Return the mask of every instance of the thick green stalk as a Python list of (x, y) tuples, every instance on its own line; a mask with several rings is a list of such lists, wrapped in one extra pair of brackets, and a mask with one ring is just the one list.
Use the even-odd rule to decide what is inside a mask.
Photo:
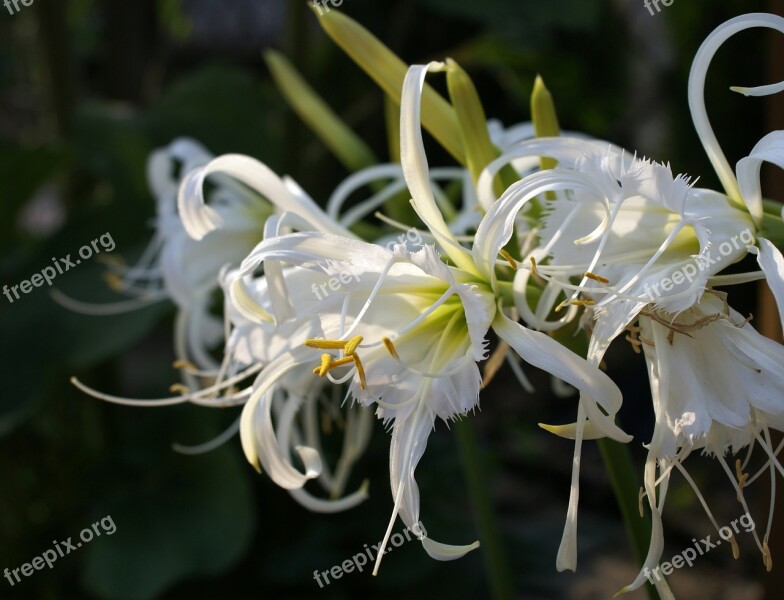
[(453, 427), (457, 440), (462, 465), (468, 487), (481, 544), (479, 551), (481, 552), (492, 595), (497, 600), (506, 600), (513, 597), (513, 583), (494, 510), (491, 501), (485, 467), (483, 463), (472, 422), (466, 418), (456, 422)]

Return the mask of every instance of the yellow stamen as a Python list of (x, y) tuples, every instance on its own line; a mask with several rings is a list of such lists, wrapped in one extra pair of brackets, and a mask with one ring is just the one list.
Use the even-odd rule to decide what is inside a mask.
[(185, 369), (195, 371), (199, 369), (191, 362), (185, 359), (179, 359), (173, 362), (172, 367), (176, 369)]
[(513, 269), (517, 270), (518, 268), (518, 264), (513, 258), (506, 250), (502, 249), (498, 253), (505, 259), (506, 259)]
[(397, 360), (401, 359), (400, 358), (391, 340), (386, 337), (382, 337), (382, 341), (387, 350), (391, 356)]
[(573, 300), (572, 299), (571, 304), (577, 306), (592, 306), (596, 304), (596, 302), (592, 300)]
[(171, 385), (169, 389), (170, 393), (180, 393), (184, 395), (190, 393), (190, 390), (184, 385), (180, 383), (176, 383)]
[(601, 283), (605, 283), (605, 284), (609, 283), (609, 280), (601, 276), (591, 272), (585, 272), (584, 275), (587, 278)]
[(109, 254), (102, 254), (97, 256), (95, 260), (101, 263), (109, 266), (122, 267), (128, 264), (121, 257)]
[(537, 266), (535, 258), (533, 256), (531, 257), (530, 258), (532, 274), (536, 276), (540, 276), (539, 275), (537, 271)]
[(329, 370), (332, 359), (331, 355), (327, 353), (321, 354), (321, 363), (319, 367), (318, 366), (315, 372), (321, 377), (324, 377)]
[(771, 553), (769, 548), (767, 539), (765, 539), (763, 543), (763, 558), (764, 562), (767, 572), (771, 572), (773, 567), (773, 563)]
[(740, 459), (737, 459), (735, 464), (736, 470), (736, 475), (738, 479), (739, 486), (741, 490), (745, 487), (746, 482), (749, 477), (749, 473), (742, 473), (741, 463)]
[(343, 350), (347, 343), (348, 342), (340, 340), (312, 339), (309, 339), (305, 341), (305, 346), (312, 348), (330, 350)]
[(364, 369), (358, 355), (354, 354), (352, 356), (356, 365), (357, 371), (360, 381), (360, 386), (362, 390), (366, 389), (366, 381)]
[(346, 356), (349, 356), (355, 354), (356, 348), (360, 345), (363, 340), (363, 336), (356, 336), (344, 344), (344, 352)]
[(121, 277), (115, 273), (111, 272), (103, 272), (103, 278), (111, 290), (115, 292), (121, 292), (124, 287), (123, 281)]
[(344, 357), (333, 361), (328, 364), (328, 369), (326, 370), (331, 370), (335, 368), (339, 367), (355, 362), (354, 359), (356, 355), (353, 355)]
[(731, 534), (730, 540), (729, 540), (732, 546), (732, 551), (733, 557), (736, 561), (739, 558), (740, 554), (739, 548), (734, 534)]

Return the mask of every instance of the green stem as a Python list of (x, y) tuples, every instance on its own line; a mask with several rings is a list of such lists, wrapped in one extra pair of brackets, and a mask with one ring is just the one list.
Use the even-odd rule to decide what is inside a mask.
[(493, 508), (486, 476), (486, 468), (480, 455), (480, 450), (472, 423), (467, 418), (456, 422), (453, 427), (457, 440), (462, 465), (468, 487), (481, 544), (480, 548), (493, 599), (506, 600), (513, 597), (513, 586), (511, 574), (507, 563), (500, 532)]
[[(642, 566), (647, 555), (650, 535), (650, 517), (641, 518), (639, 514), (639, 498), (637, 493), (640, 488), (638, 477), (627, 445), (603, 437), (597, 441), (624, 523), (629, 541), (634, 551), (638, 564)], [(651, 584), (645, 583), (645, 589), (650, 600), (658, 600), (655, 589)]]

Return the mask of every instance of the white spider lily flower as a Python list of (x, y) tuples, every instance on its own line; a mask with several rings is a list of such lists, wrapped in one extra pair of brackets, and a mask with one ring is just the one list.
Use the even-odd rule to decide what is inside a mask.
[[(273, 391), (283, 377), (307, 364), (316, 375), (338, 382), (350, 381), (349, 395), (364, 406), (376, 405), (378, 417), (392, 423), (390, 474), (394, 508), (376, 566), (376, 571), (397, 515), (410, 527), (419, 521), (419, 495), (414, 473), (437, 417), (445, 421), (466, 415), (477, 406), (481, 379), (477, 365), (486, 355), (485, 336), (490, 327), (526, 361), (559, 377), (613, 412), (620, 403), (620, 392), (606, 375), (543, 333), (528, 330), (504, 314), (504, 285), (495, 278), (496, 257), (512, 235), (501, 222), (489, 222), (489, 215), (480, 223), (472, 252), (463, 247), (450, 230), (435, 199), (423, 145), (419, 114), (422, 89), (427, 71), (443, 69), (442, 63), (411, 67), (404, 82), (401, 107), (401, 153), (403, 170), (414, 208), (450, 264), (443, 263), (434, 247), (426, 246), (413, 253), (400, 244), (391, 249), (321, 232), (306, 232), (268, 238), (247, 257), (230, 291), (231, 302), (246, 318), (259, 323), (270, 320), (270, 310), (249, 300), (253, 273), (260, 264), (271, 261), (284, 264), (282, 283), (269, 290), (288, 299), (293, 306), (307, 306), (309, 292), (323, 284), (324, 274), (318, 263), (327, 260), (351, 265), (360, 272), (312, 308), (324, 337), (311, 339), (270, 363), (260, 374), (243, 412), (240, 432), (246, 456), (251, 463), (265, 468), (273, 480), (285, 488), (298, 488), (315, 476), (315, 468), (302, 472), (294, 468), (287, 454), (281, 451), (273, 420)], [(432, 557), (442, 560), (456, 559), (479, 545), (452, 546), (422, 537), (423, 547)], [(596, 408), (594, 415), (598, 427), (608, 435), (625, 441), (629, 438)]]
[[(649, 303), (677, 313), (693, 305), (704, 291), (709, 277), (746, 254), (746, 245), (753, 240), (753, 226), (746, 212), (732, 207), (722, 194), (693, 188), (683, 176), (673, 177), (668, 166), (629, 156), (616, 147), (595, 141), (562, 137), (524, 142), (514, 147), (513, 156), (543, 155), (557, 159), (559, 167), (527, 176), (489, 209), (486, 220), (496, 228), (510, 231), (517, 215), (532, 201), (550, 192), (555, 198), (546, 201), (539, 245), (521, 258), (522, 268), (517, 270), (514, 284), (515, 304), (522, 318), (531, 326), (543, 330), (555, 330), (575, 318), (579, 306), (589, 307), (591, 335), (587, 359), (589, 364), (598, 367), (610, 342), (632, 323)], [(591, 397), (581, 397), (576, 425), (548, 429), (576, 440), (569, 511), (556, 565), (559, 570), (576, 568), (576, 536), (580, 461), (582, 440), (606, 435), (602, 423), (608, 420)], [(525, 293), (532, 274), (547, 282), (535, 312), (531, 310)], [(546, 320), (560, 298), (567, 296), (558, 308), (570, 305), (564, 317), (554, 321)], [(601, 406), (611, 421), (621, 406)]]
[[(323, 457), (321, 441), (323, 423), (344, 421), (343, 446), (334, 473), (323, 459), (313, 473), (330, 497), (328, 501), (315, 496), (303, 488), (288, 489), (294, 499), (309, 510), (316, 512), (336, 512), (352, 508), (367, 498), (367, 481), (353, 494), (342, 497), (353, 466), (366, 449), (372, 429), (370, 410), (357, 406), (348, 406), (343, 417), (337, 396), (327, 397), (325, 380), (313, 377), (310, 366), (305, 365), (280, 379), (272, 396), (273, 410), (278, 420), (276, 431), (279, 448), (286, 457), (304, 447), (315, 449), (319, 457)], [(293, 304), (306, 318), (298, 319), (289, 313), (279, 320), (274, 317), (283, 303), (272, 300), (279, 289), (265, 277), (258, 277), (242, 288), (242, 308), (259, 307), (250, 320), (228, 300), (232, 284), (240, 277), (236, 271), (224, 275), (222, 284), (226, 293), (226, 314), (232, 325), (231, 333), (227, 337), (224, 359), (230, 377), (234, 371), (250, 368), (255, 364), (266, 364), (322, 332), (316, 318), (307, 316), (317, 299), (311, 294), (298, 299)], [(297, 289), (304, 289), (305, 282), (289, 269), (288, 281)], [(322, 421), (318, 419), (318, 404), (323, 404)], [(302, 427), (294, 420), (298, 415), (301, 419)]]
[[(743, 490), (768, 469), (771, 480), (771, 501), (767, 527), (761, 541), (755, 529), (753, 536), (769, 571), (772, 564), (768, 542), (774, 507), (776, 471), (784, 473), (771, 442), (770, 428), (782, 430), (784, 419), (781, 397), (784, 386), (784, 346), (761, 335), (739, 314), (726, 305), (726, 294), (710, 291), (697, 304), (677, 315), (654, 309), (641, 314), (639, 338), (642, 342), (650, 379), (656, 423), (645, 467), (645, 491), (653, 514), (651, 544), (643, 569), (634, 582), (621, 591), (634, 590), (645, 583), (645, 574), (657, 567), (662, 553), (664, 541), (661, 517), (672, 469), (680, 471), (693, 488), (714, 527), (719, 531), (719, 526), (706, 501), (682, 464), (692, 452), (701, 450), (715, 457), (724, 469), (744, 510), (749, 511)], [(755, 443), (767, 454), (766, 466), (751, 478), (744, 471)], [(739, 459), (731, 468), (724, 456), (736, 453), (744, 447), (751, 448), (743, 464)], [(655, 583), (662, 598), (673, 598), (665, 579)], [(732, 536), (733, 553), (737, 559), (738, 547)]]
[[(691, 485), (714, 526), (719, 527), (706, 502), (683, 466), (683, 462), (694, 449), (701, 449), (715, 456), (727, 474), (744, 509), (749, 512), (742, 490), (768, 469), (771, 479), (771, 502), (766, 530), (761, 542), (755, 530), (754, 537), (768, 571), (773, 567), (768, 542), (773, 515), (776, 471), (784, 475), (784, 470), (771, 443), (770, 428), (781, 430), (784, 420), (780, 399), (784, 386), (784, 347), (759, 334), (726, 304), (725, 295), (710, 291), (685, 311), (660, 311), (655, 308), (641, 313), (638, 343), (644, 350), (650, 378), (656, 421), (645, 470), (645, 489), (653, 516), (651, 543), (643, 570), (634, 582), (621, 591), (636, 589), (645, 582), (644, 574), (658, 563), (664, 542), (661, 516), (672, 469), (677, 468)], [(782, 131), (766, 135), (737, 166), (737, 179), (730, 168), (707, 118), (704, 100), (704, 82), (709, 63), (720, 45), (737, 32), (754, 27), (768, 27), (784, 32), (784, 19), (773, 15), (751, 14), (732, 19), (716, 29), (703, 43), (695, 58), (690, 75), (689, 100), (695, 125), (708, 155), (731, 201), (747, 208), (755, 224), (762, 224), (763, 208), (759, 176), (762, 161), (784, 166)], [(784, 258), (775, 245), (765, 238), (756, 236), (757, 247), (746, 241), (748, 251), (757, 255), (762, 274), (774, 294), (780, 315), (784, 315)], [(756, 443), (768, 457), (765, 466), (751, 478), (744, 471)], [(761, 95), (782, 90), (781, 84), (756, 88), (732, 88), (748, 95)], [(736, 460), (734, 473), (724, 457), (729, 453), (735, 454), (744, 447), (749, 448), (745, 461)], [(759, 278), (757, 273), (723, 277), (727, 283), (744, 282)], [(657, 581), (656, 586), (662, 598), (674, 598), (665, 580)], [(734, 556), (739, 552), (735, 540), (731, 537)]]

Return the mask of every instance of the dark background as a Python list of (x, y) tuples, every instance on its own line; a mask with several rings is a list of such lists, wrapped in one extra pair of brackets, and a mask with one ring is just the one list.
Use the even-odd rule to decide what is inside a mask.
[[(213, 453), (190, 458), (171, 451), (172, 442), (195, 444), (216, 436), (236, 418), (239, 408), (220, 411), (188, 406), (160, 409), (135, 409), (106, 404), (81, 394), (68, 383), (72, 374), (107, 392), (134, 397), (162, 397), (176, 377), (171, 346), (173, 306), (167, 303), (123, 316), (89, 317), (66, 312), (41, 288), (11, 304), (0, 298), (0, 569), (18, 567), (109, 513), (118, 528), (12, 587), (0, 579), (0, 598), (75, 598), (134, 599), (221, 598), (488, 597), (480, 550), (450, 564), (433, 561), (413, 542), (387, 556), (378, 577), (355, 572), (321, 590), (312, 577), (382, 539), (392, 506), (388, 478), (389, 436), (377, 422), (372, 442), (348, 489), (369, 477), (371, 500), (339, 516), (310, 514), (244, 461), (237, 438)], [(348, 173), (289, 109), (271, 81), (260, 52), (269, 46), (285, 52), (330, 105), (383, 157), (387, 157), (381, 91), (323, 34), (304, 0), (37, 0), (13, 16), (0, 6), (0, 283), (12, 285), (105, 232), (111, 232), (118, 254), (132, 261), (148, 241), (155, 207), (144, 176), (149, 152), (183, 134), (198, 139), (214, 153), (245, 152), (294, 178), (320, 202)], [(535, 75), (540, 72), (554, 96), (563, 128), (605, 138), (699, 178), (701, 186), (720, 188), (692, 127), (686, 99), (687, 70), (702, 39), (721, 22), (744, 12), (771, 10), (784, 15), (780, 4), (754, 0), (678, 0), (652, 17), (640, 0), (401, 0), (394, 2), (345, 0), (340, 8), (366, 26), (409, 64), (452, 56), (475, 78), (488, 115), (509, 124), (529, 119), (528, 100)], [(554, 562), (568, 499), (572, 444), (541, 432), (535, 423), (574, 421), (575, 400), (551, 398), (549, 378), (531, 372), (538, 393), (529, 397), (505, 371), (482, 394), (482, 410), (473, 418), (518, 598), (608, 599), (637, 573), (597, 450), (589, 443), (583, 470), (578, 574), (556, 574)], [(764, 132), (784, 126), (773, 100), (745, 98), (727, 91), (731, 84), (755, 85), (774, 81), (781, 49), (773, 50), (774, 35), (755, 31), (736, 36), (718, 53), (707, 84), (708, 109), (731, 164), (747, 154)], [(417, 472), (424, 521), (435, 538), (455, 542), (476, 539), (474, 520), (455, 442), (445, 427), (439, 427)], [(672, 578), (674, 590), (681, 597), (744, 599), (776, 598), (784, 570), (763, 576), (762, 561), (749, 536), (740, 535), (741, 561), (733, 561), (727, 548), (717, 549)], [(619, 341), (606, 360), (626, 399), (623, 417), (637, 463), (641, 466), (652, 414), (643, 361)], [(712, 530), (690, 488), (676, 477), (668, 497), (666, 560)], [(723, 525), (743, 513), (716, 462), (694, 455), (688, 465)], [(116, 299), (102, 281), (102, 268), (95, 260), (57, 278), (56, 285), (74, 297), (97, 302)], [(759, 302), (752, 286), (733, 292), (733, 306), (746, 314)], [(451, 164), (449, 157), (428, 139), (431, 166)], [(754, 517), (764, 529), (766, 492), (761, 486)]]

